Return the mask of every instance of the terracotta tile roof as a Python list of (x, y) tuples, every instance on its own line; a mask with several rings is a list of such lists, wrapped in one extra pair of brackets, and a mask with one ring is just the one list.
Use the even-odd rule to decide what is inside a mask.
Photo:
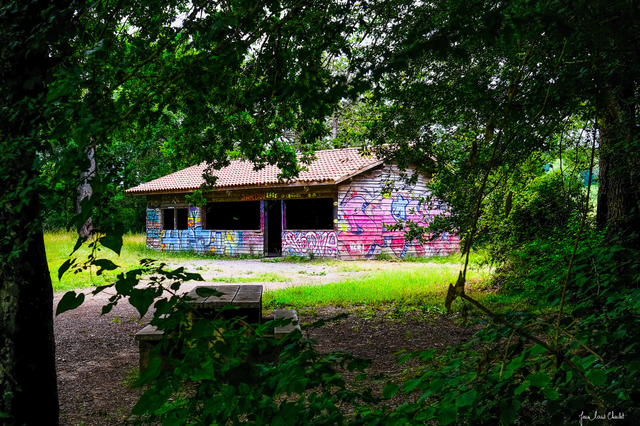
[[(218, 177), (215, 188), (223, 189), (290, 185), (323, 184), (336, 184), (347, 178), (370, 169), (383, 162), (374, 156), (361, 156), (357, 148), (347, 148), (343, 149), (325, 150), (315, 152), (317, 159), (305, 167), (309, 170), (300, 172), (299, 177), (295, 179), (280, 182), (277, 177), (281, 169), (275, 166), (269, 166), (257, 171), (253, 170), (253, 163), (247, 161), (233, 160), (230, 165), (218, 171), (214, 171), (214, 175)], [(131, 195), (141, 195), (157, 193), (178, 192), (188, 192), (199, 188), (204, 182), (202, 175), (208, 163), (193, 166), (124, 191)]]

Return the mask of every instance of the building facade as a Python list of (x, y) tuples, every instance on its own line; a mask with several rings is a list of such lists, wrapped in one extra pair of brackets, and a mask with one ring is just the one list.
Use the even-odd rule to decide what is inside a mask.
[(186, 196), (201, 187), (204, 164), (186, 169), (128, 190), (127, 195), (145, 195), (147, 199), (147, 246), (159, 250), (191, 250), (229, 256), (307, 256), (355, 259), (375, 258), (383, 253), (393, 257), (446, 255), (458, 249), (458, 236), (446, 234), (436, 240), (424, 243), (406, 238), (403, 230), (391, 228), (396, 224), (410, 221), (423, 225), (428, 224), (434, 216), (447, 213), (443, 205), (430, 205), (425, 201), (428, 191), (425, 184), (430, 177), (411, 168), (404, 173), (417, 174), (415, 183), (408, 185), (395, 165), (386, 165), (374, 157), (362, 157), (354, 147), (346, 149), (318, 151), (316, 160), (294, 180), (283, 182), (277, 179), (279, 171), (274, 165), (256, 172), (247, 161), (237, 161), (215, 173), (218, 178), (215, 190), (204, 194), (207, 205), (197, 207), (187, 204)]

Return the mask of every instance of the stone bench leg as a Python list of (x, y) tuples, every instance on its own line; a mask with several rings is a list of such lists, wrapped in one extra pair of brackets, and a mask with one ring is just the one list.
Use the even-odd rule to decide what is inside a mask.
[(155, 347), (163, 335), (163, 331), (159, 330), (156, 327), (148, 325), (135, 334), (135, 339), (139, 344), (139, 364), (140, 372), (144, 371), (147, 367), (150, 361), (149, 356), (150, 351)]
[(274, 320), (283, 319), (290, 319), (293, 321), (291, 323), (284, 326), (278, 327), (274, 327), (274, 339), (281, 339), (296, 329), (299, 330), (301, 329), (299, 324), (294, 324), (294, 322), (298, 323), (298, 319), (296, 311), (292, 309), (274, 309)]

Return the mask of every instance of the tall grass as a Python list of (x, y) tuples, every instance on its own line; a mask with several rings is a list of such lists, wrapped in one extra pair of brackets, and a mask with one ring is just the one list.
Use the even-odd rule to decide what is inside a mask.
[[(310, 286), (297, 286), (265, 293), (263, 300), (264, 305), (270, 308), (288, 306), (325, 306), (329, 305), (342, 306), (365, 304), (376, 305), (400, 302), (410, 304), (427, 304), (435, 306), (444, 305), (444, 295), (450, 283), (455, 283), (459, 270), (458, 265), (430, 265), (421, 267), (414, 266), (369, 274), (367, 276), (324, 285)], [(479, 274), (475, 271), (470, 271), (468, 278), (469, 282), (479, 281)]]
[[(48, 263), (53, 285), (54, 292), (103, 285), (111, 281), (117, 274), (140, 266), (140, 260), (147, 258), (163, 261), (173, 261), (177, 259), (195, 259), (204, 258), (201, 254), (190, 252), (160, 252), (146, 248), (146, 234), (137, 234), (123, 235), (123, 245), (120, 256), (108, 249), (101, 248), (98, 254), (100, 258), (108, 258), (121, 268), (114, 271), (106, 271), (100, 276), (95, 276), (96, 269), (76, 274), (70, 270), (58, 281), (58, 269), (68, 258), (77, 240), (76, 234), (69, 232), (54, 232), (46, 233), (44, 237)], [(85, 262), (90, 252), (85, 243), (73, 256), (77, 259), (76, 263)]]

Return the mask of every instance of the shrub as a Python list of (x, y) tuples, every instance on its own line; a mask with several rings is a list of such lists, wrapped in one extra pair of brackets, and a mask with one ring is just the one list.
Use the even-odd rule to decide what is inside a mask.
[[(482, 231), (484, 235), (482, 243), (487, 247), (492, 260), (501, 263), (510, 262), (514, 250), (522, 248), (524, 244), (533, 241), (542, 241), (554, 238), (560, 233), (566, 230), (572, 218), (579, 214), (581, 203), (584, 195), (580, 182), (576, 179), (565, 176), (559, 173), (549, 173), (535, 178), (522, 190), (512, 197), (511, 211), (505, 207), (503, 214), (493, 216), (482, 223)], [(494, 202), (494, 210), (498, 208)]]

